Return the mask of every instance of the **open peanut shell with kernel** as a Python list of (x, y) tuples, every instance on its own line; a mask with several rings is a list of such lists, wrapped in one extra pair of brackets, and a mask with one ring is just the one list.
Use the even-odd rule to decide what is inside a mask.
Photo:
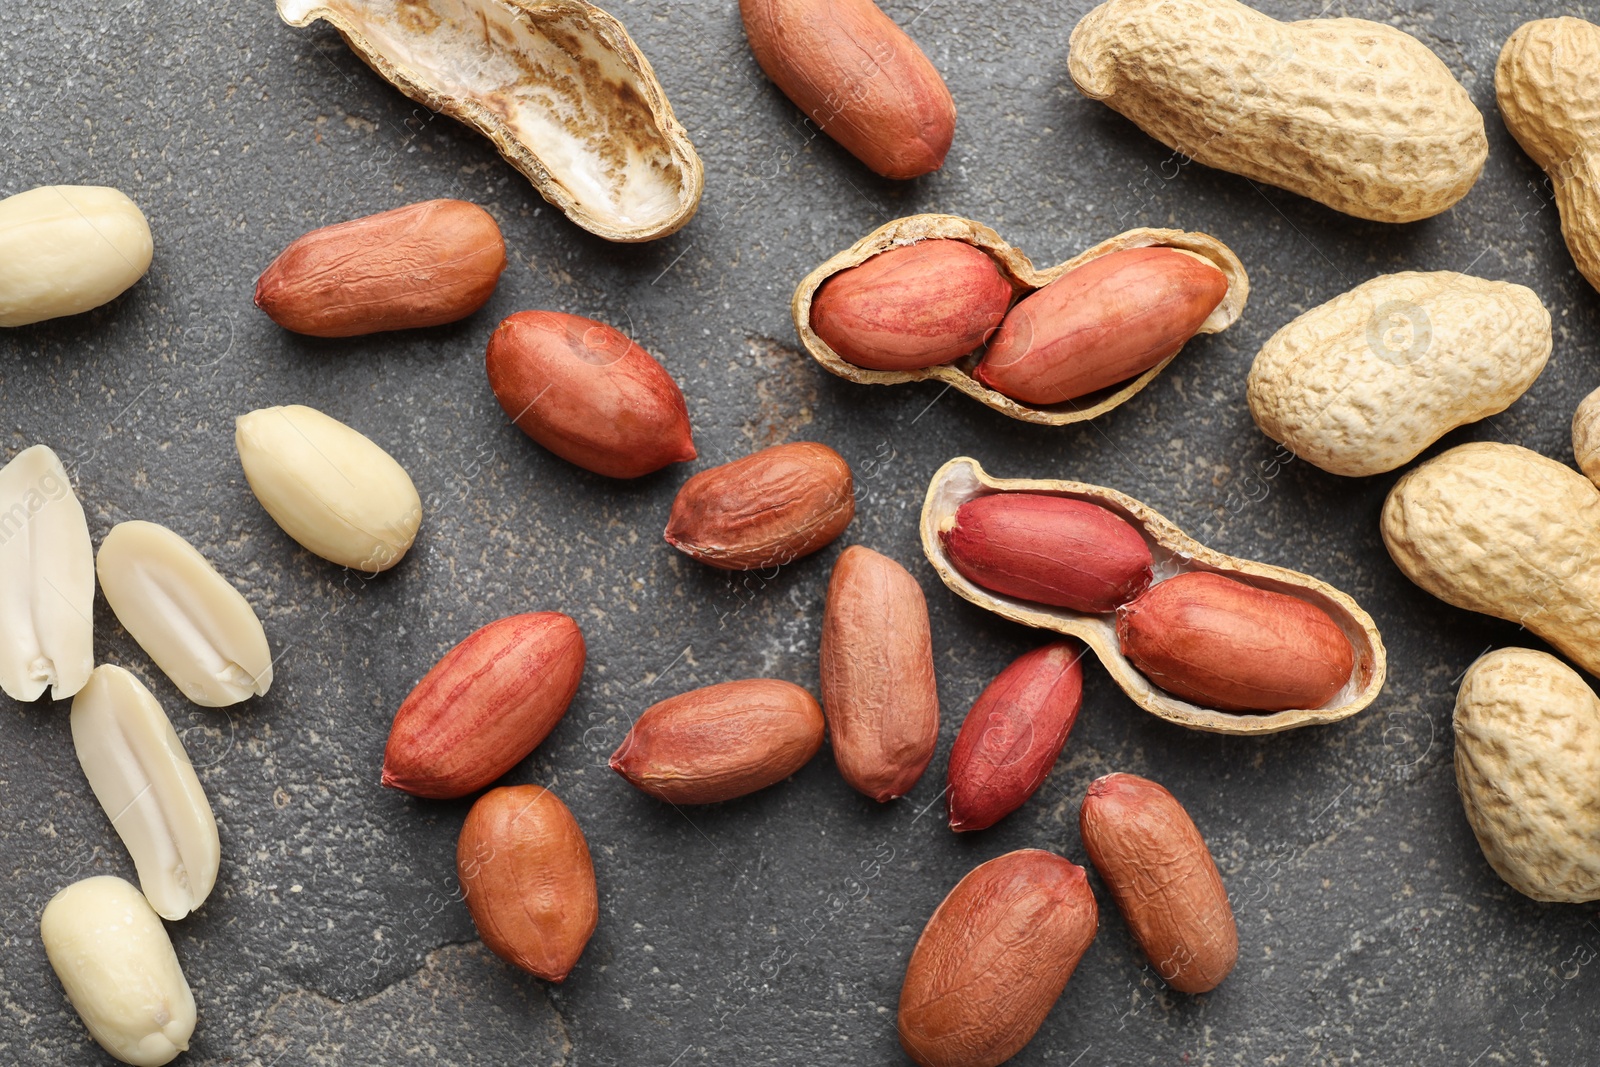
[[(920, 530), (925, 554), (948, 588), (975, 604), (1013, 622), (1076, 637), (1092, 649), (1116, 682), (1139, 707), (1169, 722), (1204, 731), (1229, 734), (1264, 734), (1345, 719), (1368, 707), (1381, 691), (1386, 675), (1386, 655), (1378, 627), (1350, 596), (1307, 574), (1229, 556), (1200, 544), (1144, 503), (1110, 488), (1071, 481), (991, 478), (974, 459), (960, 456), (944, 465), (933, 477), (923, 507)], [(957, 508), (978, 497), (1007, 492), (1045, 494), (1085, 501), (1107, 509), (1133, 526), (1151, 548), (1155, 583), (1186, 572), (1210, 572), (1233, 578), (1258, 588), (1295, 597), (1327, 613), (1352, 644), (1355, 664), (1348, 683), (1323, 706), (1266, 713), (1230, 712), (1191, 704), (1157, 687), (1129, 662), (1119, 647), (1114, 614), (1085, 614), (1004, 596), (972, 583), (955, 568), (939, 535), (953, 524)]]
[(695, 214), (703, 188), (703, 166), (651, 67), (619, 21), (602, 10), (579, 0), (276, 0), (279, 16), (299, 28), (321, 19), (334, 27), (360, 59), (412, 100), (458, 120), (487, 137), (539, 192), (576, 224), (601, 237), (618, 242), (644, 242), (674, 233)]
[(1178, 249), (1218, 268), (1227, 280), (1226, 294), (1197, 330), (1198, 335), (1225, 331), (1242, 314), (1249, 295), (1249, 280), (1240, 258), (1222, 242), (1206, 234), (1168, 229), (1137, 228), (1107, 239), (1067, 261), (1044, 270), (1036, 269), (1028, 257), (982, 223), (951, 215), (925, 214), (898, 219), (881, 227), (813, 270), (799, 283), (792, 300), (793, 319), (802, 344), (818, 363), (835, 375), (860, 384), (888, 385), (927, 380), (942, 381), (981, 403), (1012, 418), (1041, 425), (1065, 425), (1091, 419), (1117, 408), (1147, 386), (1181, 352), (1181, 348), (1144, 372), (1109, 387), (1059, 404), (1038, 407), (1014, 399), (983, 384), (972, 373), (984, 354), (983, 346), (952, 362), (913, 370), (874, 370), (847, 361), (818, 335), (812, 324), (812, 303), (825, 281), (888, 250), (926, 240), (950, 239), (964, 242), (989, 255), (1013, 290), (1011, 305), (1075, 269), (1110, 253), (1137, 248), (1160, 247)]

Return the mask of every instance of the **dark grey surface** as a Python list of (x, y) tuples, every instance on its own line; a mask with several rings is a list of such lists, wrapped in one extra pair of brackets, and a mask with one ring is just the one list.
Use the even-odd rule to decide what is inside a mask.
[[(1597, 12), (1594, 5), (1350, 1), (1325, 11), (1396, 23), (1436, 49), (1485, 112), (1492, 153), (1478, 187), (1442, 218), (1402, 227), (1356, 221), (1279, 191), (1187, 164), (1072, 88), (1065, 71), (1067, 33), (1090, 3), (888, 1), (950, 81), (962, 118), (944, 171), (904, 186), (877, 180), (829, 141), (812, 137), (749, 57), (733, 2), (611, 2), (657, 70), (707, 166), (701, 213), (681, 234), (650, 246), (612, 247), (570, 226), (475, 134), (415, 107), (362, 66), (331, 31), (286, 28), (266, 1), (133, 0), (132, 4), (8, 4), (0, 21), (1, 195), (53, 183), (110, 183), (142, 205), (157, 238), (153, 271), (122, 300), (83, 317), (0, 334), (0, 445), (51, 444), (69, 464), (96, 538), (129, 517), (162, 521), (190, 538), (258, 607), (279, 660), (269, 696), (221, 712), (188, 707), (98, 603), (97, 655), (146, 679), (182, 730), (219, 816), (224, 866), (203, 911), (170, 928), (201, 1008), (190, 1064), (849, 1064), (902, 1062), (892, 1024), (904, 963), (928, 914), (967, 869), (1008, 849), (1047, 846), (1081, 862), (1076, 806), (1092, 777), (1117, 769), (1155, 776), (1184, 800), (1211, 843), (1235, 901), (1243, 947), (1237, 973), (1213, 995), (1173, 996), (1150, 974), (1104, 893), (1100, 934), (1021, 1064), (1583, 1064), (1596, 1062), (1600, 935), (1593, 906), (1539, 906), (1503, 886), (1479, 855), (1454, 794), (1449, 720), (1457, 677), (1487, 647), (1537, 643), (1512, 626), (1446, 608), (1408, 584), (1382, 550), (1376, 516), (1393, 476), (1346, 481), (1281, 457), (1249, 421), (1243, 381), (1256, 348), (1290, 317), (1380, 272), (1450, 268), (1531, 284), (1556, 318), (1556, 350), (1541, 380), (1508, 412), (1445, 440), (1510, 440), (1569, 461), (1568, 417), (1598, 374), (1600, 302), (1571, 266), (1546, 184), (1497, 119), (1491, 75), (1501, 42), (1524, 17)], [(1345, 724), (1256, 740), (1195, 734), (1144, 715), (1092, 666), (1084, 711), (1055, 772), (1029, 805), (991, 831), (957, 838), (939, 817), (946, 755), (966, 708), (997, 670), (1041, 639), (947, 594), (920, 555), (914, 523), (930, 473), (960, 453), (1003, 475), (1072, 477), (1129, 491), (1218, 549), (1313, 572), (1356, 595), (1384, 629), (1390, 685), (1372, 709)], [(1225, 335), (1199, 341), (1134, 402), (1095, 423), (1057, 430), (1019, 424), (934, 386), (856, 387), (827, 375), (796, 349), (787, 299), (803, 273), (886, 220), (928, 209), (985, 220), (1044, 266), (1134, 225), (1211, 231), (1240, 252), (1255, 286), (1245, 317)], [(504, 966), (477, 943), (453, 878), (454, 839), (467, 804), (421, 802), (378, 787), (381, 752), (393, 709), (437, 656), (483, 622), (531, 608), (569, 611), (591, 649), (585, 683), (563, 724), (509, 780), (550, 785), (573, 809), (591, 841), (603, 907), (599, 929), (569, 982), (555, 989)], [(845, 543), (868, 544), (907, 563), (930, 595), (944, 714), (939, 755), (911, 797), (881, 809), (845, 787), (825, 751), (794, 780), (744, 800), (683, 815), (630, 790), (604, 764), (634, 714), (667, 694), (733, 677), (772, 674), (815, 688), (818, 625), (828, 567)], [(659, 536), (684, 467), (624, 485), (567, 466), (528, 441), (503, 418), (482, 374), (483, 341), (498, 318), (522, 308), (560, 309), (612, 321), (659, 355), (685, 388), (704, 467), (779, 440), (818, 439), (841, 449), (858, 473), (860, 516), (839, 544), (766, 580), (730, 578), (681, 558)], [(513, 261), (488, 309), (456, 327), (333, 343), (282, 333), (250, 305), (254, 276), (288, 241), (315, 226), (441, 195), (481, 202), (505, 228)], [(80, 776), (63, 705), (0, 703), (0, 1062), (103, 1063), (54, 982), (36, 933), (40, 908), (71, 879), (133, 869)], [(398, 570), (369, 583), (308, 555), (279, 531), (250, 495), (232, 446), (232, 418), (252, 407), (307, 402), (371, 435), (410, 470), (427, 507), (420, 543)], [(1280, 18), (1323, 15), (1321, 0), (1276, 0), (1261, 6)]]

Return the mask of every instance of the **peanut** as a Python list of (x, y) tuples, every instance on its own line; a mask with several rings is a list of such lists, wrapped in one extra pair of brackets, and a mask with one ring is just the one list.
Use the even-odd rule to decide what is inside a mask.
[(952, 563), (963, 576), (984, 588), (1010, 597), (1087, 613), (1107, 613), (1141, 594), (1152, 580), (1151, 548), (1133, 526), (1106, 508), (1079, 499), (1022, 492), (982, 495), (960, 506), (948, 528), (941, 528), (940, 537)]
[(1541, 372), (1552, 349), (1551, 318), (1535, 293), (1524, 286), (1481, 279), (1455, 272), (1405, 273), (1377, 277), (1293, 320), (1277, 332), (1257, 354), (1248, 379), (1248, 399), (1254, 419), (1263, 432), (1322, 469), (1339, 475), (1364, 476), (1390, 471), (1405, 464), (1450, 430), (1504, 410), (1528, 389)]
[(686, 405), (678, 385), (662, 365), (629, 338), (613, 328), (593, 320), (555, 312), (527, 311), (505, 318), (488, 341), (486, 364), (490, 385), (505, 413), (530, 437), (566, 461), (610, 478), (635, 478), (696, 457)]
[(1004, 318), (1014, 290), (991, 257), (963, 240), (935, 239), (892, 248), (827, 279), (813, 298), (809, 319), (816, 334), (843, 358), (860, 367), (883, 370), (913, 370), (949, 362), (976, 350)]
[(1235, 0), (1110, 0), (1086, 14), (1070, 35), (1069, 71), (1080, 92), (1113, 108), (1165, 145), (1198, 162), (1284, 188), (1356, 217), (1384, 222), (1408, 222), (1438, 214), (1466, 195), (1481, 173), (1488, 149), (1482, 116), (1443, 62), (1415, 37), (1380, 23), (1344, 18), (1281, 23)]
[(1227, 294), (1228, 278), (1212, 264), (1198, 255), (1171, 248), (1129, 248), (1092, 259), (1024, 298), (1006, 316), (973, 374), (979, 382), (1013, 399), (1036, 405), (1061, 404), (1129, 380), (1171, 358), (1202, 327)]
[(855, 544), (841, 552), (830, 578), (820, 640), (821, 691), (835, 758), (842, 776), (853, 788), (881, 803), (906, 794), (915, 785), (933, 756), (938, 740), (939, 706), (926, 597), (914, 577), (892, 558)]
[(1083, 688), (1082, 647), (1078, 642), (1064, 639), (1022, 655), (997, 676), (983, 692), (968, 713), (950, 753), (948, 782), (949, 824), (954, 831), (980, 830), (991, 826), (1021, 806), (1039, 788), (1057, 760), (1081, 708)]
[(1454, 606), (1516, 622), (1554, 646), (1591, 674), (1600, 674), (1600, 504), (1600, 489), (1571, 468), (1519, 446), (1476, 442), (1451, 449), (1408, 472), (1392, 487), (1382, 510), (1381, 528), (1386, 548), (1401, 571), (1421, 588)]
[(458, 838), (457, 873), (465, 902), (482, 940), (496, 955), (546, 981), (561, 983), (576, 964), (598, 922), (598, 896), (591, 856), (584, 835), (572, 813), (554, 794), (536, 784), (496, 788), (484, 794), (471, 807)]
[(1456, 780), (1469, 823), (1490, 866), (1514, 889), (1539, 901), (1585, 902), (1600, 899), (1600, 710), (1600, 701), (1583, 678), (1556, 658), (1542, 652), (1513, 648), (1498, 650), (1478, 660), (1467, 672), (1458, 693), (1454, 714)]
[(995, 1067), (1026, 1047), (1065, 988), (1097, 930), (1097, 908), (1083, 868), (1047, 851), (1028, 849), (1011, 852), (976, 867), (961, 880), (934, 912), (911, 954), (900, 997), (898, 1021), (902, 1047), (921, 1067)]
[(50, 689), (52, 700), (72, 696), (87, 683), (94, 665), (92, 621), (95, 597), (94, 551), (85, 514), (59, 457), (47, 446), (35, 445), (20, 452), (0, 470), (0, 690), (13, 699), (31, 703)]
[(1355, 665), (1352, 643), (1326, 611), (1296, 596), (1255, 587), (1224, 575), (1190, 571), (1156, 584), (1137, 599), (1117, 609), (1117, 635), (1120, 648), (1136, 668), (1163, 689), (1193, 703), (1229, 711), (1271, 712), (1323, 707), (1349, 683)]
[(153, 259), (153, 240), (147, 220), (132, 200), (116, 189), (93, 186), (51, 186), (32, 189), (0, 200), (0, 327), (15, 327), (82, 313), (110, 302), (141, 280)]
[(580, 683), (586, 660), (585, 641), (575, 621), (556, 611), (509, 616), (480, 628), (445, 654), (414, 687), (396, 713), (385, 749), (382, 784), (420, 796), (439, 799), (457, 798), (482, 789), (506, 773), (536, 748), (561, 720)]
[(871, 0), (740, 0), (740, 10), (750, 47), (764, 73), (822, 130), (877, 174), (890, 179), (911, 179), (940, 169), (953, 139), (956, 120), (955, 104), (941, 76), (911, 38)]
[(337, 564), (368, 573), (377, 573), (396, 565), (413, 544), (422, 518), (421, 500), (409, 475), (385, 450), (353, 428), (313, 408), (295, 405), (256, 410), (236, 419), (235, 444), (247, 480), (264, 509), (287, 534), (312, 553)]
[(1579, 404), (1574, 413), (1571, 430), (1574, 455), (1580, 469), (1592, 481), (1600, 486), (1600, 389), (1596, 389), (1587, 395)]
[(1179, 801), (1160, 784), (1134, 775), (1118, 773), (1093, 781), (1080, 808), (1080, 832), (1084, 847), (1152, 967), (1171, 988), (1190, 994), (1207, 992), (1219, 985), (1234, 968), (1238, 953), (1238, 933), (1228, 896), (1214, 861), (1198, 829)]
[(684, 484), (674, 500), (665, 534), (667, 542), (700, 562), (720, 569), (739, 571), (782, 566), (818, 550), (837, 538), (853, 519), (855, 508), (853, 481), (848, 463), (832, 449), (818, 443), (800, 442), (770, 447), (729, 463), (697, 473)]
[(821, 747), (825, 731), (824, 714), (814, 698), (800, 686), (771, 678), (728, 682), (691, 691), (653, 705), (642, 713), (610, 760), (610, 767), (639, 790), (674, 804), (706, 804), (737, 798), (784, 780), (803, 768)]
[(196, 1005), (164, 925), (141, 893), (121, 878), (102, 876), (85, 879), (60, 890), (48, 903), (40, 919), (40, 933), (48, 958), (69, 1000), (96, 1042), (117, 1060), (140, 1067), (162, 1067), (187, 1049), (197, 1021)]
[(1504, 45), (1495, 70), (1496, 97), (1503, 122), (1523, 149), (1550, 177), (1566, 243), (1577, 268), (1590, 285), (1600, 290), (1600, 112), (1594, 105), (1600, 97), (1600, 71), (1595, 62), (1600, 53), (1600, 26), (1573, 16), (1529, 21), (1516, 30)]
[(506, 265), (504, 240), (494, 219), (478, 206), (458, 200), (430, 200), (311, 231), (290, 244), (258, 278), (254, 301), (276, 324), (297, 333), (321, 337), (347, 337), (385, 331), (441, 325), (468, 317), (488, 302)]

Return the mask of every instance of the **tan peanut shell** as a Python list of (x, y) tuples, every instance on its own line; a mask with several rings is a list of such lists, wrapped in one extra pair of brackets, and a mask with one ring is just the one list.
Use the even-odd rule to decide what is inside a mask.
[(1453, 448), (1405, 474), (1390, 491), (1382, 512), (1381, 529), (1388, 552), (1404, 574), (1421, 588), (1452, 605), (1515, 622), (1552, 644), (1591, 674), (1600, 675), (1600, 489), (1573, 469), (1520, 446), (1497, 443), (1474, 443)]
[(1587, 395), (1579, 404), (1574, 413), (1571, 429), (1574, 455), (1579, 467), (1590, 480), (1600, 486), (1600, 389), (1596, 389)]
[(1600, 289), (1600, 26), (1578, 18), (1564, 17), (1529, 21), (1513, 33), (1503, 48), (1494, 73), (1497, 102), (1504, 123), (1522, 148), (1550, 177), (1566, 243), (1579, 271), (1595, 289)]
[[(1224, 734), (1263, 734), (1346, 719), (1368, 706), (1382, 690), (1386, 672), (1386, 655), (1379, 631), (1370, 616), (1349, 596), (1309, 575), (1276, 566), (1232, 557), (1200, 544), (1147, 505), (1114, 489), (1073, 481), (993, 478), (972, 458), (958, 457), (945, 464), (932, 478), (921, 516), (921, 538), (928, 559), (950, 590), (977, 605), (1013, 622), (1083, 639), (1132, 701), (1162, 719), (1195, 729)], [(1054, 494), (1103, 506), (1135, 526), (1151, 547), (1156, 582), (1186, 572), (1211, 572), (1241, 580), (1257, 588), (1297, 597), (1327, 613), (1350, 641), (1356, 661), (1349, 683), (1323, 707), (1285, 710), (1269, 714), (1242, 714), (1194, 705), (1160, 689), (1131, 665), (1118, 646), (1114, 614), (1087, 614), (1023, 601), (987, 591), (961, 576), (947, 556), (939, 534), (962, 504), (984, 494), (1011, 491)]]
[(1600, 700), (1581, 676), (1552, 655), (1510, 647), (1485, 655), (1468, 670), (1458, 694), (1454, 715), (1456, 779), (1467, 817), (1487, 861), (1510, 886), (1540, 901), (1583, 902), (1600, 899)]
[(1482, 116), (1447, 66), (1420, 41), (1396, 28), (1362, 19), (1322, 18), (1283, 23), (1234, 0), (1108, 0), (1085, 15), (1070, 35), (1069, 72), (1079, 91), (1130, 118), (1144, 132), (1195, 161), (1284, 188), (1356, 217), (1383, 222), (1408, 222), (1440, 214), (1467, 194), (1481, 173), (1488, 149)]
[(648, 62), (618, 20), (591, 4), (572, 0), (277, 0), (278, 15), (291, 26), (303, 27), (321, 19), (334, 27), (360, 59), (412, 100), (461, 121), (492, 141), (504, 158), (529, 179), (541, 195), (581, 227), (612, 241), (637, 242), (663, 237), (682, 227), (696, 212), (703, 187), (703, 166)]
[(1552, 349), (1551, 317), (1535, 293), (1524, 286), (1451, 272), (1407, 272), (1377, 277), (1295, 318), (1271, 337), (1257, 354), (1248, 379), (1247, 396), (1253, 417), (1262, 431), (1307, 461), (1334, 474), (1362, 477), (1402, 467), (1450, 430), (1505, 410), (1530, 387), (1545, 365)]
[(927, 380), (939, 381), (1012, 418), (1041, 425), (1065, 425), (1094, 418), (1121, 405), (1148, 385), (1178, 353), (1125, 383), (1061, 404), (1037, 406), (1022, 403), (982, 384), (972, 374), (982, 355), (982, 348), (952, 363), (905, 371), (872, 370), (847, 362), (817, 335), (811, 324), (811, 306), (816, 293), (830, 277), (859, 265), (886, 249), (929, 239), (952, 239), (966, 242), (990, 255), (1021, 298), (1087, 262), (1123, 248), (1168, 247), (1183, 250), (1219, 268), (1228, 280), (1227, 294), (1199, 329), (1198, 334), (1220, 333), (1238, 319), (1249, 297), (1249, 282), (1243, 265), (1230, 248), (1206, 234), (1166, 229), (1134, 229), (1104, 241), (1061, 264), (1042, 270), (986, 225), (953, 215), (925, 214), (899, 219), (884, 225), (816, 268), (799, 283), (791, 303), (793, 318), (801, 343), (817, 362), (833, 374), (859, 384), (888, 385)]

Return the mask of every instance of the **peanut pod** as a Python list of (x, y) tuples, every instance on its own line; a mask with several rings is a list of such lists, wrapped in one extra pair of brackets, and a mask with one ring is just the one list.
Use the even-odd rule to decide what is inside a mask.
[[(1130, 249), (1173, 248), (1221, 271), (1227, 291), (1194, 332), (1200, 334), (1220, 333), (1238, 319), (1249, 296), (1249, 281), (1241, 261), (1228, 247), (1209, 235), (1168, 229), (1134, 229), (1104, 241), (1061, 264), (1041, 270), (988, 226), (952, 215), (925, 214), (895, 220), (874, 231), (809, 273), (796, 288), (791, 307), (796, 330), (804, 347), (828, 372), (860, 384), (890, 385), (925, 380), (939, 381), (1010, 417), (1037, 424), (1064, 425), (1094, 418), (1121, 405), (1148, 385), (1179, 353), (1174, 349), (1124, 380), (1060, 403), (1043, 404), (1020, 401), (984, 384), (975, 374), (985, 352), (978, 345), (949, 362), (904, 369), (876, 369), (854, 363), (825, 340), (814, 324), (814, 307), (820, 299), (827, 314), (829, 298), (822, 292), (831, 279), (863, 266), (880, 254), (924, 241), (960, 241), (988, 255), (1021, 301), (1080, 267), (1108, 255)], [(993, 314), (998, 300), (986, 282), (976, 287), (952, 284), (958, 280), (941, 266), (938, 270), (918, 269), (921, 278), (895, 283), (899, 290), (881, 314), (858, 308), (851, 313), (874, 321), (850, 325), (851, 334), (903, 366), (918, 361), (901, 350), (883, 350), (883, 336), (926, 331), (932, 344), (956, 346), (958, 337), (971, 336)], [(955, 329), (917, 320), (929, 318), (957, 321)], [(977, 300), (965, 314), (956, 309), (976, 292)], [(977, 340), (988, 340), (989, 327), (985, 325)], [(1064, 312), (1054, 311), (1049, 318), (1064, 321)], [(848, 280), (838, 284), (854, 287), (859, 284)]]
[[(921, 535), (925, 553), (945, 584), (960, 596), (1011, 621), (1083, 639), (1132, 701), (1158, 717), (1195, 729), (1228, 734), (1261, 734), (1344, 719), (1368, 707), (1382, 689), (1387, 662), (1381, 636), (1369, 615), (1347, 595), (1307, 574), (1226, 555), (1198, 543), (1146, 504), (1110, 488), (1070, 481), (992, 478), (973, 459), (962, 457), (950, 461), (933, 476), (922, 512)], [(1053, 495), (1096, 504), (1115, 513), (1141, 533), (1152, 552), (1155, 588), (1176, 574), (1205, 571), (1238, 579), (1260, 590), (1289, 595), (1327, 614), (1352, 647), (1353, 663), (1349, 682), (1325, 705), (1246, 715), (1192, 703), (1165, 691), (1138, 670), (1120, 649), (1112, 614), (1089, 614), (1017, 599), (986, 590), (961, 574), (950, 558), (941, 535), (953, 525), (958, 508), (977, 497), (1006, 492)]]

